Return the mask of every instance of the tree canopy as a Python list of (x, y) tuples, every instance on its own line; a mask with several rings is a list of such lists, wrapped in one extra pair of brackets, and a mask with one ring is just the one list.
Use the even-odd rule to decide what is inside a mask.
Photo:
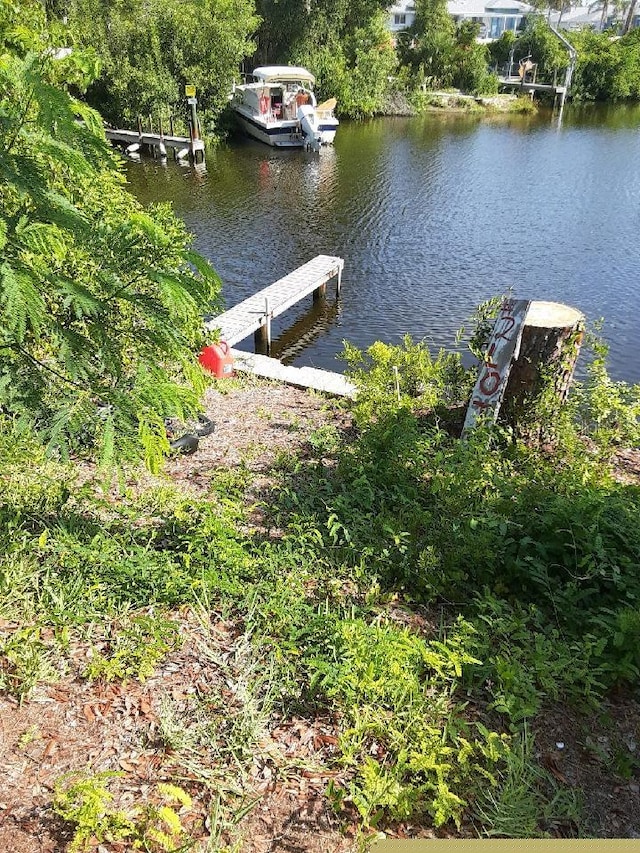
[(0, 404), (3, 413), (36, 429), (54, 449), (100, 448), (103, 458), (143, 455), (153, 469), (168, 448), (164, 419), (171, 416), (186, 417), (197, 411), (206, 380), (195, 358), (203, 336), (201, 316), (214, 305), (220, 290), (218, 276), (203, 258), (189, 251), (189, 235), (165, 205), (146, 212), (126, 190), (124, 179), (105, 139), (100, 115), (69, 93), (69, 85), (84, 86), (96, 73), (95, 55), (74, 51), (63, 59), (44, 21), (42, 6), (35, 0), (1, 0), (0, 27)]
[(209, 118), (215, 121), (226, 104), (226, 99), (243, 58), (255, 49), (250, 37), (259, 23), (252, 0), (151, 0), (143, 4), (134, 0), (68, 0), (67, 11), (72, 33), (77, 44), (95, 49), (102, 60), (102, 71), (99, 78), (89, 87), (88, 98), (112, 122), (134, 122), (138, 114), (159, 113), (182, 108), (185, 83), (196, 85), (201, 105)]

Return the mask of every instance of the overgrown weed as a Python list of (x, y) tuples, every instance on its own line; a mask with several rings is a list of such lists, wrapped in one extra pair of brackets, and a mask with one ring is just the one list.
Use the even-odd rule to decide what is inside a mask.
[[(525, 735), (529, 722), (550, 702), (565, 701), (592, 708), (613, 685), (636, 685), (640, 671), (640, 488), (617, 482), (603, 463), (615, 447), (638, 439), (637, 390), (610, 381), (596, 359), (557, 423), (552, 449), (530, 446), (499, 428), (480, 430), (461, 443), (446, 426), (452, 407), (464, 400), (473, 378), (456, 357), (432, 357), (424, 345), (407, 341), (399, 349), (380, 344), (365, 354), (351, 349), (349, 356), (361, 389), (354, 411), (357, 428), (347, 437), (327, 426), (310, 436), (304, 457), (279, 456), (271, 472), (274, 486), (262, 505), (267, 532), (251, 531), (245, 495), (252, 478), (247, 465), (212, 477), (210, 499), (190, 499), (166, 486), (110, 504), (89, 491), (75, 491), (67, 469), (35, 453), (31, 440), (8, 429), (0, 442), (0, 463), (11, 457), (0, 507), (5, 524), (0, 562), (1, 616), (13, 622), (4, 632), (1, 662), (2, 688), (24, 698), (64, 662), (65, 648), (42, 642), (43, 628), (66, 632), (66, 641), (96, 622), (104, 621), (109, 644), (95, 655), (93, 677), (124, 679), (148, 675), (173, 645), (161, 615), (188, 604), (201, 614), (200, 655), (217, 663), (232, 698), (215, 684), (187, 708), (164, 702), (158, 736), (203, 786), (223, 792), (215, 810), (217, 827), (233, 827), (247, 800), (249, 766), (259, 755), (275, 715), (282, 720), (295, 713), (330, 715), (340, 723), (334, 761), (345, 781), (328, 792), (334, 807), (355, 810), (365, 834), (403, 820), (459, 825), (475, 814), (483, 834), (553, 833), (554, 815), (572, 815), (574, 805), (564, 789), (548, 787)], [(211, 619), (218, 612), (237, 628), (233, 648), (221, 654)], [(139, 609), (154, 606), (157, 615), (151, 623), (139, 622)], [(27, 638), (32, 654), (19, 661), (13, 650)], [(623, 755), (615, 759), (624, 772), (630, 761)]]

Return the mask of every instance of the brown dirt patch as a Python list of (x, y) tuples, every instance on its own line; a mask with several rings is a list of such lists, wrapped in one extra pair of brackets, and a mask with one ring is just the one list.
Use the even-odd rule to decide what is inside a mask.
[[(183, 642), (145, 683), (90, 683), (82, 674), (88, 660), (89, 642), (73, 641), (69, 672), (56, 684), (42, 686), (21, 706), (11, 698), (0, 695), (0, 849), (18, 853), (62, 853), (68, 849), (71, 830), (50, 811), (55, 780), (66, 771), (119, 771), (122, 775), (113, 782), (114, 805), (126, 809), (158, 801), (157, 783), (167, 779), (180, 785), (193, 796), (193, 806), (179, 814), (196, 851), (214, 851), (237, 842), (240, 853), (294, 853), (343, 853), (359, 849), (355, 816), (334, 814), (325, 794), (329, 781), (344, 782), (332, 765), (339, 722), (321, 715), (283, 719), (255, 712), (251, 759), (235, 754), (227, 736), (230, 723), (244, 712), (242, 689), (247, 663), (240, 627), (215, 616), (205, 625), (192, 610), (173, 614)], [(256, 496), (269, 485), (269, 472), (280, 451), (306, 454), (309, 436), (316, 428), (329, 424), (349, 430), (352, 420), (335, 401), (297, 389), (249, 380), (223, 391), (211, 388), (206, 395), (206, 412), (216, 423), (214, 434), (202, 439), (195, 455), (177, 457), (168, 463), (165, 475), (189, 494), (206, 495), (216, 471), (247, 466)], [(611, 697), (596, 718), (560, 706), (546, 711), (535, 722), (537, 756), (559, 783), (583, 791), (591, 836), (640, 838), (640, 708), (634, 696)], [(400, 825), (388, 831), (399, 838), (474, 836), (474, 829), (437, 833), (427, 826)], [(628, 482), (640, 482), (640, 453), (629, 451), (618, 455), (619, 475)], [(117, 853), (129, 849), (125, 843), (104, 841), (90, 847), (99, 853)], [(218, 727), (204, 732), (202, 708)], [(409, 623), (417, 616), (404, 612), (399, 615)], [(156, 481), (149, 477), (137, 482), (139, 487)]]

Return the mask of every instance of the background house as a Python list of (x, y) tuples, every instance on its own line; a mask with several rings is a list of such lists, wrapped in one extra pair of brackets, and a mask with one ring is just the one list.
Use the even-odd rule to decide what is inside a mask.
[[(496, 39), (506, 30), (516, 31), (524, 27), (524, 19), (533, 8), (520, 0), (449, 0), (447, 7), (455, 21), (471, 20), (480, 24), (480, 39), (487, 42)], [(397, 0), (395, 4), (389, 8), (389, 29), (395, 34), (413, 25), (415, 21), (415, 0)]]
[[(563, 12), (551, 12), (550, 23), (557, 28), (567, 30), (577, 30), (587, 27), (596, 31), (611, 29), (620, 31), (626, 21), (627, 9), (610, 1), (606, 3), (602, 0), (602, 2), (594, 2), (588, 5), (573, 7)], [(640, 26), (640, 9), (631, 22), (631, 29)]]

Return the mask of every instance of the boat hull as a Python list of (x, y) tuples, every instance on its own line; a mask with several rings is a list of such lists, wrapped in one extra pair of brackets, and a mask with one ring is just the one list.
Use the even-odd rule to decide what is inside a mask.
[[(253, 115), (241, 105), (232, 104), (232, 109), (241, 128), (247, 135), (273, 147), (302, 148), (307, 142), (297, 120), (291, 121), (276, 121), (266, 122)], [(335, 118), (320, 119), (317, 127), (322, 145), (333, 144), (339, 122)]]
[(247, 135), (273, 147), (301, 148), (305, 145), (305, 140), (300, 130), (298, 122), (262, 122), (248, 115), (240, 108), (233, 106), (237, 121), (242, 129)]

